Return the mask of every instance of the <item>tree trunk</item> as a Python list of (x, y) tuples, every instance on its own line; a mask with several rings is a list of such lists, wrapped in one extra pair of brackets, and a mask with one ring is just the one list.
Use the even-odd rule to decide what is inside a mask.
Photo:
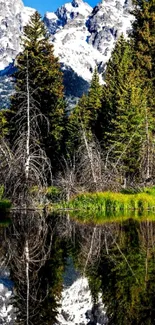
[(28, 57), (27, 60), (27, 75), (26, 79), (27, 85), (27, 127), (26, 144), (26, 157), (25, 170), (26, 178), (28, 181), (29, 173), (30, 157), (30, 97), (29, 84), (29, 80), (28, 63)]

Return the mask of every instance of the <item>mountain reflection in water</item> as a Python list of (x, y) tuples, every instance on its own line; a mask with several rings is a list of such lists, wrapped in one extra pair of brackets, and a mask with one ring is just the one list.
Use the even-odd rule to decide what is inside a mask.
[[(36, 325), (56, 324), (63, 285), (64, 273), (66, 269), (68, 261), (73, 261), (75, 269), (88, 279), (94, 305), (94, 311), (97, 306), (99, 294), (101, 294), (107, 317), (98, 324), (123, 325), (150, 325), (155, 324), (155, 222), (147, 220), (140, 222), (131, 218), (118, 222), (112, 221), (101, 224), (89, 223), (84, 220), (80, 222), (76, 219), (71, 218), (67, 215), (54, 214), (49, 216), (32, 211), (24, 211), (11, 214), (11, 218), (12, 222), (4, 227), (0, 227), (0, 234), (1, 248), (0, 253), (1, 273), (5, 274), (9, 269), (10, 279), (14, 283), (12, 299), (11, 303), (13, 304), (15, 316), (12, 324), (38, 324)], [(87, 325), (97, 324), (99, 317), (94, 313), (93, 321), (85, 321)]]

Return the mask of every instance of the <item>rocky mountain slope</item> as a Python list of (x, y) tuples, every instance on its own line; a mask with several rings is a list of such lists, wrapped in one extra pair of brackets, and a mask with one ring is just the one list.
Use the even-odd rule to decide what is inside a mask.
[(29, 18), (35, 10), (31, 8), (24, 7), (23, 2), (20, 0), (0, 0), (0, 45), (1, 43), (0, 50), (0, 70), (2, 70), (7, 67), (9, 63), (13, 61), (20, 50), (20, 36), (22, 32), (23, 28), (24, 25), (28, 23)]
[[(104, 71), (105, 67), (115, 43), (120, 34), (123, 33), (127, 36), (131, 29), (131, 22), (133, 18), (130, 12), (132, 6), (130, 0), (105, 0), (99, 3), (94, 9), (82, 0), (74, 0), (62, 6), (54, 13), (47, 12), (44, 17), (44, 21), (49, 31), (51, 41), (54, 45), (55, 53), (60, 59), (62, 69), (64, 72), (64, 81), (66, 89), (66, 96), (80, 97), (82, 93), (88, 90), (89, 85), (94, 67), (97, 66), (100, 74)], [(0, 0), (0, 41), (1, 45), (0, 52), (0, 83), (1, 95), (0, 102), (5, 99), (8, 92), (8, 73), (11, 73), (12, 66), (9, 65), (13, 61), (20, 50), (20, 37), (23, 31), (23, 27), (28, 21), (30, 16), (35, 10), (24, 6), (21, 0)], [(11, 92), (13, 87), (9, 86)], [(5, 69), (8, 65), (10, 68)], [(7, 77), (5, 71), (7, 71)]]
[(111, 52), (118, 37), (123, 33), (126, 37), (131, 30), (132, 15), (130, 14), (131, 6), (131, 0), (105, 0), (97, 5), (94, 9), (92, 8), (86, 3), (81, 0), (73, 0), (72, 3), (68, 3), (57, 10), (56, 13), (46, 13), (44, 20), (47, 27), (52, 35), (51, 40), (54, 45), (56, 55), (59, 57), (65, 71), (71, 69), (80, 77), (86, 81), (90, 82), (92, 76), (92, 72), (97, 64), (99, 73), (103, 72), (107, 61), (110, 58)]
[(20, 37), (23, 30), (23, 26), (27, 24), (31, 15), (36, 10), (28, 7), (24, 7), (22, 0), (0, 0), (0, 107), (4, 107), (9, 105), (9, 95), (13, 92), (13, 87), (11, 75), (14, 70), (14, 61), (21, 48), (20, 42)]

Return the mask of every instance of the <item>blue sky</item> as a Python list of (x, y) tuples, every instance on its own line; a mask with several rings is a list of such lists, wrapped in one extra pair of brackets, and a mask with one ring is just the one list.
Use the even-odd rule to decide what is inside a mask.
[[(71, 0), (53, 0), (23, 0), (25, 6), (28, 6), (34, 8), (38, 11), (43, 15), (46, 11), (55, 11), (58, 7), (67, 2), (70, 2)], [(85, 2), (87, 2), (93, 7), (100, 1), (94, 0), (85, 0)]]

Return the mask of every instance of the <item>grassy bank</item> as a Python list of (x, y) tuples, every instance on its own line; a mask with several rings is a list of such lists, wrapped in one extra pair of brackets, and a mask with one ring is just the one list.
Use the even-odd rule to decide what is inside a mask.
[(82, 210), (86, 211), (91, 210), (91, 212), (100, 211), (107, 213), (115, 212), (119, 213), (121, 211), (126, 214), (129, 210), (133, 211), (137, 210), (140, 211), (144, 211), (148, 210), (155, 211), (155, 193), (147, 193), (147, 192), (135, 194), (128, 194), (108, 192), (104, 192), (102, 193), (90, 193), (80, 194), (72, 198), (68, 203), (64, 203), (62, 207), (77, 210)]

